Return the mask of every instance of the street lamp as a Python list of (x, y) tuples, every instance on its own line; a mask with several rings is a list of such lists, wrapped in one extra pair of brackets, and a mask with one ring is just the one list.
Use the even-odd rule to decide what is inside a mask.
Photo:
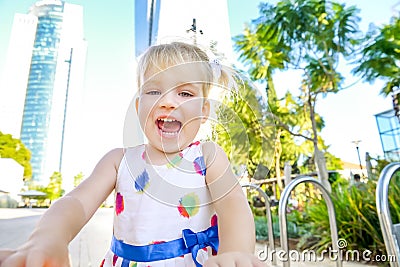
[[(188, 34), (191, 30), (193, 33), (193, 37), (194, 45), (197, 45), (197, 27), (196, 18), (193, 18), (193, 21), (190, 29), (186, 30), (186, 31)], [(198, 33), (203, 34), (203, 31), (201, 30), (198, 31), (200, 32)]]
[(62, 128), (61, 145), (59, 163), (59, 171), (61, 174), (62, 170), (63, 156), (65, 132), (66, 118), (67, 115), (68, 101), (70, 86), (71, 67), (73, 54), (73, 48), (70, 49), (69, 59), (65, 60), (64, 62), (68, 63), (68, 69), (66, 85), (66, 92), (64, 106), (63, 121)]
[(359, 148), (359, 143), (362, 141), (360, 140), (355, 140), (357, 141), (353, 141), (351, 142), (355, 144), (358, 156), (360, 168), (362, 172), (362, 167), (360, 155)]

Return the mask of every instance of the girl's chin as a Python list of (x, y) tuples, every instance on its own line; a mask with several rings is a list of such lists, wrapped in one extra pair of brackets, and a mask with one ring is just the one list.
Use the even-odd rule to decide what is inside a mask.
[(178, 140), (178, 137), (174, 138), (163, 138), (160, 140), (158, 145), (159, 149), (165, 153), (176, 153), (181, 151), (185, 148), (190, 144), (190, 142), (188, 143), (181, 140)]
[(172, 154), (181, 152), (183, 149), (176, 145), (172, 145), (168, 144), (169, 145), (161, 144), (161, 146), (159, 148), (160, 151), (167, 154)]

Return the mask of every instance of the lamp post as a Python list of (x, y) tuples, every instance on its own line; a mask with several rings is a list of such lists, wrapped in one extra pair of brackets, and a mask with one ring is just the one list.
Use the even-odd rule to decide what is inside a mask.
[(359, 161), (360, 169), (362, 172), (362, 167), (360, 155), (359, 148), (359, 142), (360, 144), (361, 140), (355, 140), (357, 141), (352, 141), (352, 143), (354, 143), (356, 147), (358, 157)]
[(62, 172), (63, 154), (64, 146), (65, 130), (66, 118), (67, 114), (69, 89), (70, 85), (71, 68), (73, 52), (73, 48), (70, 49), (69, 59), (65, 60), (66, 63), (68, 63), (68, 69), (66, 85), (66, 94), (65, 98), (64, 107), (63, 121), (62, 128), (61, 145), (59, 163), (59, 170), (60, 174)]
[[(194, 45), (197, 45), (197, 30), (198, 30), (197, 27), (196, 18), (193, 18), (193, 21), (190, 29), (186, 30), (186, 31), (188, 34), (191, 30), (193, 33), (193, 39)], [(203, 31), (201, 30), (199, 30), (199, 33), (202, 34), (203, 34)]]

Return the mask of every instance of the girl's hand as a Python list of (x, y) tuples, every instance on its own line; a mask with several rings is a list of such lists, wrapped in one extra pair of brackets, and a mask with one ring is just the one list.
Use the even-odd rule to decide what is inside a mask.
[(14, 250), (6, 249), (1, 249), (0, 252), (0, 266), (2, 266), (2, 264), (5, 260), (5, 259), (11, 255), (15, 252)]
[(254, 255), (249, 253), (237, 252), (224, 252), (226, 253), (219, 254), (215, 256), (210, 257), (205, 263), (202, 267), (265, 267), (265, 265)]
[(0, 267), (68, 267), (72, 266), (70, 260), (68, 252), (68, 247), (58, 244), (54, 246), (38, 245), (32, 245), (33, 241), (28, 241), (25, 245), (15, 250), (0, 250)]

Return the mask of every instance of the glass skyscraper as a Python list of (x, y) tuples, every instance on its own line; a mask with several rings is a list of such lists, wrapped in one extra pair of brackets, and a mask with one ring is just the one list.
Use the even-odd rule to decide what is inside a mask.
[(161, 0), (135, 0), (135, 55), (138, 56), (144, 52), (147, 48), (155, 43), (157, 38), (158, 32), (158, 27), (159, 21)]
[(32, 151), (32, 157), (31, 161), (34, 179), (38, 179), (41, 175), (44, 168), (45, 161), (45, 157), (52, 104), (53, 90), (57, 63), (58, 49), (59, 45), (63, 19), (63, 12), (64, 6), (62, 2), (56, 2), (51, 4), (37, 3), (32, 9), (30, 13), (38, 17), (37, 29), (33, 49), (27, 88), (24, 109), (21, 131), (21, 141)]
[(37, 24), (33, 47), (24, 105), (20, 139), (31, 150), (32, 181), (42, 184), (46, 183), (53, 172), (61, 170), (63, 159), (63, 150), (68, 132), (72, 130), (71, 122), (75, 117), (68, 112), (74, 104), (73, 95), (78, 97), (80, 88), (78, 79), (82, 79), (83, 75), (70, 75), (78, 73), (76, 68), (83, 69), (86, 46), (83, 36), (83, 12), (80, 6), (67, 4), (58, 0), (43, 0), (35, 3), (31, 8), (29, 14), (37, 17)]

